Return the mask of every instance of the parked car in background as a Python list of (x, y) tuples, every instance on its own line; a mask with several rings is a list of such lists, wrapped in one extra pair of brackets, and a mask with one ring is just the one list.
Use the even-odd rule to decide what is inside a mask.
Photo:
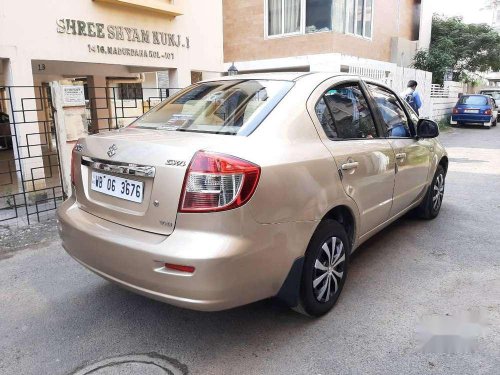
[(168, 99), (125, 128), (80, 139), (72, 152), (72, 196), (58, 208), (59, 231), (65, 250), (83, 265), (102, 277), (143, 295), (182, 307), (210, 311), (226, 309), (276, 296), (292, 307), (313, 316), (325, 315), (337, 301), (347, 276), (351, 254), (360, 244), (409, 211), (415, 209), (422, 218), (433, 219), (439, 214), (443, 198), (448, 161), (447, 153), (437, 138), (439, 131), (436, 122), (418, 118), (405, 101), (384, 84), (350, 75), (324, 73), (279, 73), (227, 77), (195, 84)]
[(452, 111), (452, 115), (450, 120), (450, 124), (453, 125), (478, 124), (488, 128), (496, 126), (498, 115), (498, 108), (495, 101), (491, 96), (487, 95), (474, 94), (474, 95), (462, 95)]
[(496, 88), (498, 89), (484, 89), (479, 92), (479, 94), (483, 95), (487, 95), (492, 97), (494, 99), (497, 106), (498, 107), (500, 107), (500, 88)]

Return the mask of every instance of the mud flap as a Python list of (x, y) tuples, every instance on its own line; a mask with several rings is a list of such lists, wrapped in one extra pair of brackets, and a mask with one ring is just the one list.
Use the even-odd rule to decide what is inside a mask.
[(304, 257), (301, 257), (295, 260), (281, 288), (276, 297), (282, 301), (290, 307), (296, 307), (299, 305), (300, 289), (301, 279), (304, 261)]

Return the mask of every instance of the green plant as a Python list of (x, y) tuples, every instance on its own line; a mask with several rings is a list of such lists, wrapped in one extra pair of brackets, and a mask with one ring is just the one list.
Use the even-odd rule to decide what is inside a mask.
[(445, 116), (438, 121), (438, 125), (440, 132), (446, 131), (450, 130), (450, 116)]
[(442, 84), (444, 79), (445, 72), (450, 68), (453, 72), (453, 79), (457, 81), (471, 82), (475, 80), (475, 72), (487, 72), (491, 70), (496, 71), (500, 70), (500, 34), (487, 24), (465, 24), (461, 17), (446, 17), (434, 15), (432, 23), (432, 33), (430, 46), (428, 50), (419, 50), (414, 58), (413, 67), (433, 72), (433, 83)]

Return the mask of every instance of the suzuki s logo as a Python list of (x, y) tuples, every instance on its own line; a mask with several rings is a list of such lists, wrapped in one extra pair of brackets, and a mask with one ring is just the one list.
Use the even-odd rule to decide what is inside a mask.
[(185, 161), (175, 160), (167, 160), (165, 164), (169, 166), (175, 166), (182, 167), (186, 166), (186, 162)]
[(113, 145), (109, 147), (107, 154), (109, 157), (113, 157), (116, 153), (117, 149), (117, 147), (114, 143)]

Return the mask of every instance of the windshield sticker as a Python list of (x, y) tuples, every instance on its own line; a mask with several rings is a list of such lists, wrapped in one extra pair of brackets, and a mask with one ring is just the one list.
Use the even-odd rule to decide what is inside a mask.
[(164, 126), (161, 126), (162, 130), (166, 127), (170, 127), (177, 128), (186, 125), (193, 117), (193, 115), (189, 114), (173, 114), (171, 117)]

